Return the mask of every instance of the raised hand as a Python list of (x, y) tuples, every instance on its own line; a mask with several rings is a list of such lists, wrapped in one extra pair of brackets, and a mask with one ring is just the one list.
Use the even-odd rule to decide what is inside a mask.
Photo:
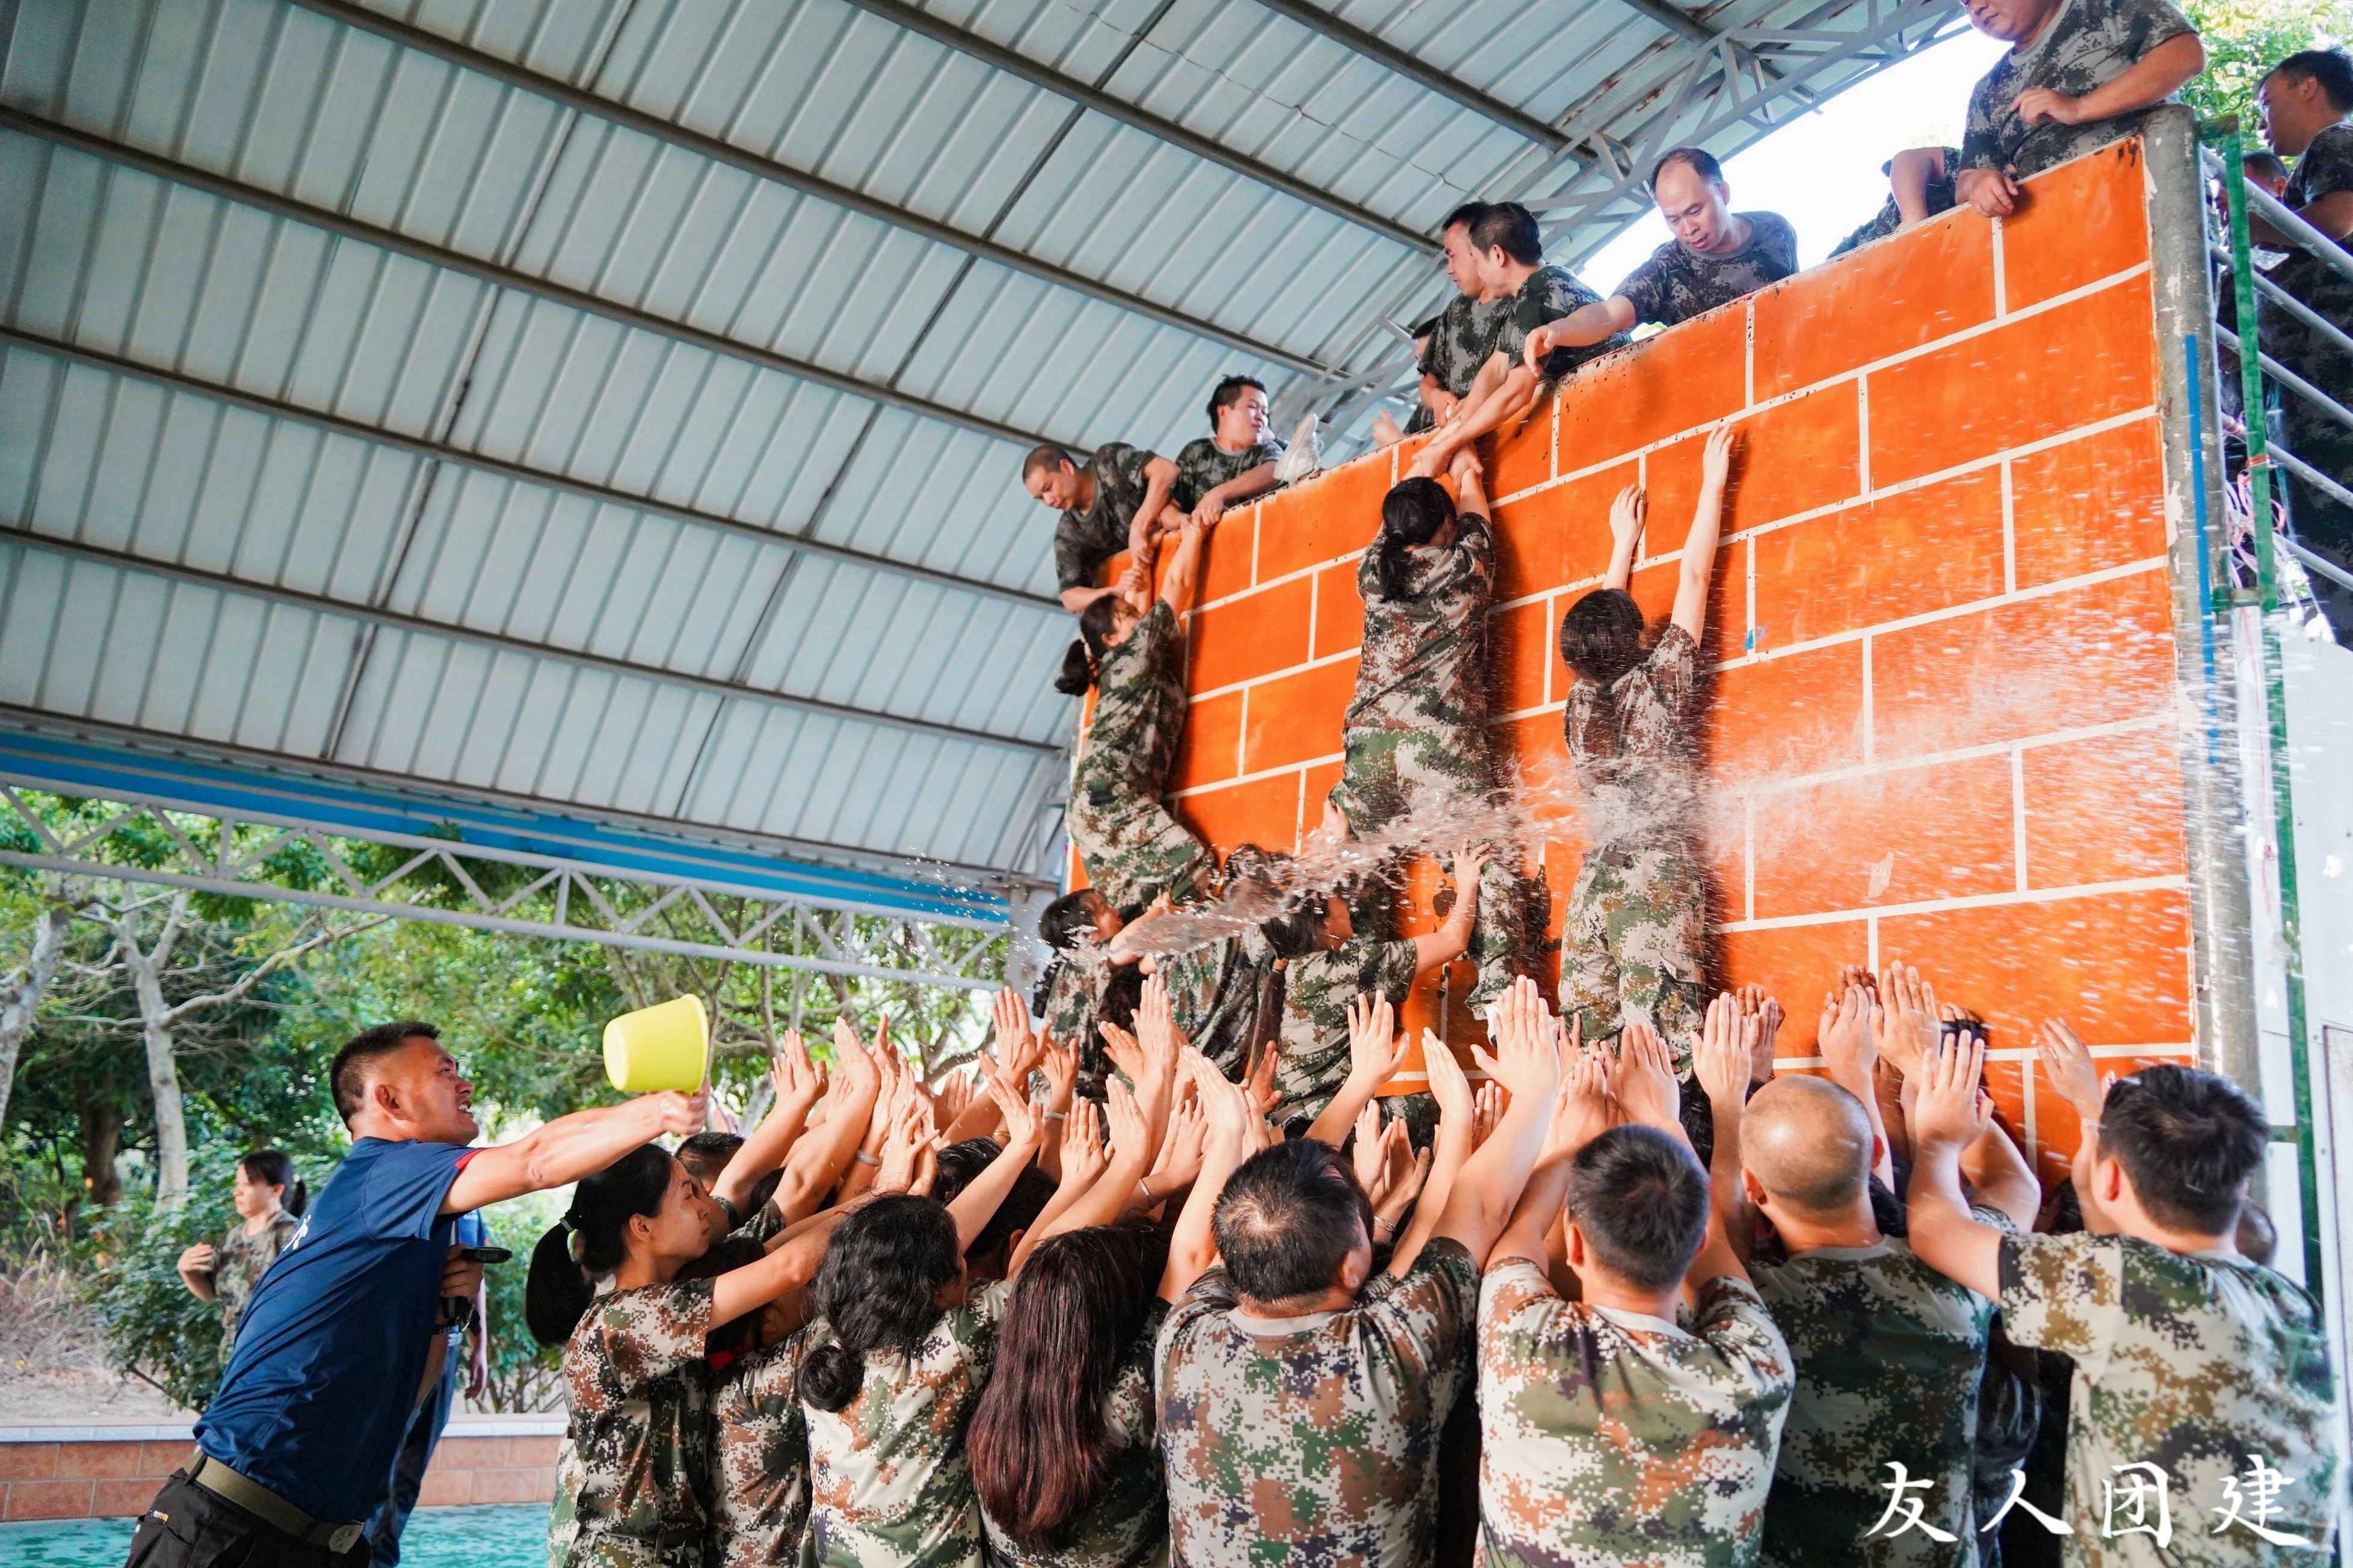
[(657, 1109), (660, 1131), (673, 1136), (687, 1137), (704, 1131), (708, 1111), (708, 1084), (688, 1093), (676, 1090), (662, 1091), (650, 1097)]
[(1462, 846), (1455, 852), (1452, 862), (1451, 876), (1459, 909), (1468, 910), (1474, 908), (1479, 877), (1491, 858), (1491, 850), (1483, 844), (1473, 843)]
[(1114, 1068), (1133, 1084), (1140, 1085), (1145, 1077), (1145, 1055), (1137, 1039), (1129, 1031), (1108, 1020), (1101, 1020), (1097, 1026), (1099, 1035), (1104, 1043), (1105, 1055)]
[(1630, 552), (1630, 547), (1640, 538), (1646, 525), (1647, 500), (1644, 487), (1638, 482), (1626, 487), (1613, 501), (1609, 520), (1613, 541), (1621, 552)]
[(1106, 1087), (1105, 1111), (1114, 1159), (1131, 1162), (1130, 1169), (1148, 1169), (1154, 1155), (1151, 1129), (1134, 1094), (1126, 1085), (1113, 1079)]
[(1880, 1055), (1905, 1078), (1910, 1078), (1936, 1048), (1942, 1033), (1934, 990), (1910, 964), (1890, 963), (1879, 984), (1879, 1000), (1882, 1012), (1877, 1042)]
[(1826, 994), (1818, 1027), (1818, 1043), (1831, 1079), (1861, 1098), (1869, 1093), (1878, 1053), (1879, 1010), (1861, 984), (1851, 984), (1842, 990)]
[(1406, 1053), (1407, 1041), (1394, 1030), (1394, 1009), (1385, 995), (1366, 993), (1350, 1001), (1346, 1009), (1351, 1076), (1360, 1087), (1375, 1087), (1388, 1080)]
[(810, 1060), (803, 1036), (797, 1030), (786, 1030), (771, 1061), (771, 1074), (777, 1105), (797, 1105), (803, 1111), (819, 1097), (826, 1086), (826, 1075)]
[(881, 1070), (860, 1042), (854, 1026), (846, 1016), (837, 1016), (832, 1027), (833, 1059), (832, 1075), (837, 1085), (851, 1095), (881, 1088)]
[(1007, 1127), (1007, 1148), (1035, 1148), (1039, 1126), (1038, 1115), (1021, 1088), (1000, 1075), (991, 1073), (987, 1079), (987, 1090), (997, 1104)]
[(1038, 1062), (1039, 1047), (1032, 1031), (1027, 1003), (1018, 994), (1008, 987), (996, 994), (992, 1005), (997, 1069), (1023, 1087)]
[(2038, 1054), (2056, 1091), (2076, 1110), (2081, 1121), (2096, 1123), (2103, 1110), (2106, 1089), (2089, 1050), (2065, 1022), (2053, 1018), (2042, 1022)]
[(1164, 1191), (1173, 1192), (1178, 1187), (1190, 1185), (1198, 1175), (1204, 1161), (1208, 1129), (1206, 1116), (1197, 1100), (1184, 1104), (1173, 1112), (1152, 1174), (1165, 1183)]
[(1370, 1193), (1381, 1169), (1382, 1119), (1377, 1100), (1367, 1100), (1360, 1110), (1353, 1125), (1351, 1152), (1353, 1171), (1360, 1185)]
[(1622, 1026), (1619, 1040), (1619, 1053), (1612, 1077), (1612, 1089), (1628, 1119), (1680, 1135), (1679, 1089), (1668, 1047), (1655, 1030), (1644, 1020), (1630, 1020)]
[(1561, 1100), (1548, 1128), (1546, 1141), (1541, 1159), (1547, 1160), (1570, 1155), (1622, 1119), (1622, 1110), (1610, 1089), (1609, 1063), (1601, 1048), (1579, 1048), (1568, 1062), (1563, 1077)]
[(1110, 1152), (1106, 1147), (1101, 1110), (1094, 1100), (1076, 1100), (1066, 1116), (1060, 1145), (1061, 1184), (1075, 1191), (1082, 1191), (1099, 1180), (1109, 1165)]
[(1451, 1123), (1468, 1129), (1475, 1126), (1475, 1100), (1468, 1078), (1451, 1048), (1432, 1032), (1425, 1029), (1421, 1043), (1430, 1091), (1439, 1109), (1441, 1124)]
[(1039, 1037), (1039, 1066), (1044, 1075), (1048, 1107), (1069, 1106), (1071, 1100), (1079, 1065), (1077, 1050), (1055, 1041), (1050, 1034)]
[(1710, 435), (1703, 450), (1703, 486), (1720, 490), (1727, 479), (1730, 461), (1737, 438), (1735, 426), (1728, 423), (1718, 426)]
[(1514, 980), (1491, 1009), (1488, 1019), (1489, 1033), (1495, 1048), (1493, 1056), (1474, 1047), (1474, 1060), (1513, 1097), (1548, 1100), (1557, 1087), (1561, 1068), (1553, 1024), (1535, 981), (1525, 975)]
[(1981, 1040), (1946, 1042), (1925, 1061), (1909, 1122), (1915, 1149), (1924, 1152), (1933, 1148), (1968, 1148), (1991, 1122), (1991, 1103), (1980, 1089), (1985, 1047)]
[(1721, 994), (1709, 1004), (1694, 1058), (1694, 1074), (1716, 1114), (1737, 1114), (1744, 1106), (1750, 1082), (1750, 1044), (1760, 1026), (1754, 1016), (1744, 1011), (1737, 997)]
[(1773, 1075), (1778, 1032), (1786, 1016), (1780, 1004), (1762, 985), (1751, 984), (1741, 987), (1736, 994), (1742, 1015), (1757, 1019), (1759, 1030), (1751, 1056), (1751, 1082), (1760, 1084), (1769, 1080)]
[(894, 1093), (891, 1124), (884, 1140), (873, 1190), (891, 1194), (908, 1191), (913, 1184), (920, 1152), (926, 1148), (936, 1149), (938, 1137), (933, 1105), (922, 1093), (905, 1090)]
[(1280, 1100), (1276, 1086), (1279, 1054), (1275, 1045), (1271, 1042), (1263, 1048), (1259, 1061), (1250, 1077), (1247, 1088), (1250, 1104), (1261, 1118), (1271, 1113)]
[(1472, 1146), (1474, 1151), (1484, 1144), (1501, 1121), (1506, 1108), (1505, 1095), (1500, 1085), (1491, 1080), (1478, 1086), (1474, 1098)]

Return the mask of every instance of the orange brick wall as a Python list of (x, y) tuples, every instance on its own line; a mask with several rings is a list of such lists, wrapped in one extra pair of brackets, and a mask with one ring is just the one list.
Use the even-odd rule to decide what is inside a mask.
[[(1784, 1065), (1814, 1066), (1814, 1014), (1839, 963), (1912, 959), (1993, 1024), (1993, 1086), (2007, 1120), (2052, 1169), (2074, 1145), (2073, 1119), (2031, 1063), (2032, 1029), (2044, 1016), (2065, 1016), (2115, 1068), (2190, 1052), (2190, 953), (2180, 778), (2171, 725), (2173, 653), (2146, 197), (2139, 143), (2127, 142), (2037, 178), (2021, 216), (2002, 223), (1960, 210), (1664, 333), (1584, 371), (1487, 456), (1503, 562), (1494, 613), (1497, 738), (1533, 773), (1566, 772), (1559, 718), (1568, 685), (1554, 643), (1561, 613), (1606, 568), (1609, 499), (1638, 476), (1650, 489), (1650, 529), (1631, 587), (1654, 618), (1671, 602), (1706, 428), (1732, 417), (1745, 431), (1716, 564), (1708, 646), (1717, 673), (1707, 742), (1723, 984), (1768, 984), (1788, 1007)], [(1293, 844), (1335, 782), (1361, 624), (1354, 572), (1407, 447), (1367, 457), (1228, 517), (1212, 536), (1190, 639), (1192, 705), (1176, 787), (1181, 814), (1213, 843)], [(1556, 930), (1580, 851), (1564, 819), (1544, 848)], [(1428, 930), (1430, 877), (1411, 878), (1408, 927)], [(1475, 1026), (1432, 998), (1421, 1002), (1459, 1045)]]

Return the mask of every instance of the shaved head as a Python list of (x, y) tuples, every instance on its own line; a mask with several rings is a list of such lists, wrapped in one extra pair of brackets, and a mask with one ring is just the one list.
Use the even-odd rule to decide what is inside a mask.
[(1821, 1078), (1793, 1074), (1772, 1079), (1748, 1100), (1740, 1127), (1742, 1163), (1773, 1200), (1804, 1215), (1832, 1215), (1847, 1211), (1866, 1190), (1873, 1160), (1873, 1131), (1864, 1107), (1847, 1091)]

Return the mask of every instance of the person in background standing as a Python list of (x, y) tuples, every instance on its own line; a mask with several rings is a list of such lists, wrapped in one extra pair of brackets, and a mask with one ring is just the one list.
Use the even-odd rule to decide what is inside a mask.
[(295, 1173), (291, 1158), (280, 1149), (261, 1149), (244, 1155), (234, 1170), (233, 1203), (240, 1221), (231, 1226), (218, 1244), (195, 1244), (184, 1250), (175, 1265), (182, 1281), (194, 1296), (219, 1305), (222, 1321), (220, 1361), (226, 1367), (243, 1310), (259, 1282), (294, 1234), (308, 1204), (307, 1187)]

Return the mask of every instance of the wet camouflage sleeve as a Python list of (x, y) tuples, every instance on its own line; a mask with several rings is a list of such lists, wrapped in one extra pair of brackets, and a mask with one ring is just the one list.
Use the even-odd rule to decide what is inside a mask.
[(1240, 1076), (1256, 1025), (1265, 969), (1271, 955), (1254, 961), (1240, 935), (1208, 942), (1162, 960), (1156, 971), (1166, 985), (1174, 1020), (1181, 1032), (1229, 1077)]
[(2070, 126), (2048, 121), (2030, 128), (2014, 105), (2021, 93), (2041, 87), (2077, 99), (2114, 80), (2161, 43), (2196, 29), (2185, 16), (2167, 0), (2070, 0), (2029, 54), (2006, 53), (1971, 91), (1964, 136), (1962, 166), (1967, 169), (2009, 169), (2021, 179), (2081, 155), (2134, 132), (2148, 110)]
[(1127, 547), (1130, 530), (1147, 487), (1145, 470), (1155, 454), (1123, 443), (1110, 443), (1097, 449), (1084, 467), (1095, 479), (1096, 495), (1091, 507), (1065, 511), (1057, 529), (1054, 550), (1059, 588), (1093, 587), (1103, 563)]
[[(2210, 1528), (2254, 1458), (2295, 1479), (2277, 1493), (2267, 1527), (2311, 1541), (2324, 1539), (2345, 1479), (2331, 1432), (2335, 1388), (2318, 1309), (2293, 1281), (2234, 1255), (2179, 1255), (2137, 1237), (2081, 1234), (2006, 1236), (2000, 1249), (2001, 1307), (2006, 1331), (2016, 1343), (2065, 1352), (2076, 1359), (2068, 1426), (2066, 1516), (2078, 1529), (2064, 1545), (2070, 1568), (2099, 1563), (2218, 1565), (2306, 1560), (2270, 1550), (2237, 1529), (2217, 1536)], [(2102, 1539), (2107, 1488), (2130, 1485), (2117, 1467), (2152, 1465), (2163, 1475), (2174, 1529), (2169, 1551), (2156, 1552), (2146, 1535)]]
[(212, 1281), (223, 1327), (219, 1352), (225, 1366), (242, 1315), (261, 1279), (299, 1226), (299, 1221), (281, 1211), (259, 1235), (248, 1235), (241, 1219), (232, 1224), (216, 1247)]
[(1704, 1284), (1690, 1333), (1659, 1321), (1619, 1316), (1560, 1299), (1535, 1263), (1513, 1259), (1491, 1268), (1481, 1292), (1478, 1325), (1479, 1402), (1483, 1428), (1479, 1499), (1486, 1563), (1495, 1568), (1628, 1568), (1658, 1563), (1726, 1568), (1754, 1563), (1792, 1378), (1788, 1349), (1752, 1287), (1728, 1276)]
[(1283, 453), (1283, 443), (1270, 439), (1234, 454), (1219, 447), (1214, 440), (1204, 437), (1185, 445), (1176, 459), (1177, 475), (1171, 498), (1177, 508), (1189, 513), (1208, 492), (1260, 466), (1276, 462)]
[(1157, 1434), (1154, 1378), (1155, 1349), (1168, 1309), (1155, 1300), (1119, 1370), (1105, 1404), (1106, 1430), (1115, 1448), (1108, 1487), (1091, 1509), (1073, 1523), (1060, 1548), (1035, 1552), (1014, 1543), (983, 1513), (995, 1565), (1000, 1568), (1157, 1568), (1168, 1559), (1167, 1504)]
[(1778, 213), (1756, 212), (1734, 215), (1751, 224), (1750, 244), (1727, 257), (1703, 255), (1671, 238), (1633, 271), (1614, 292), (1632, 305), (1638, 321), (1672, 326), (1733, 301), (1796, 272), (1796, 231)]
[[(1771, 1568), (1805, 1568), (1830, 1562), (1861, 1563), (1869, 1568), (1969, 1568), (1975, 1562), (1971, 1468), (1992, 1304), (1915, 1258), (1903, 1238), (1888, 1237), (1870, 1249), (1829, 1248), (1755, 1268), (1755, 1282), (1792, 1355), (1797, 1376), (1766, 1515), (1763, 1561)], [(1939, 1544), (1923, 1530), (1870, 1535), (1889, 1502), (1890, 1462), (1900, 1463), (1908, 1480), (1930, 1482), (1928, 1489), (1907, 1494), (1921, 1503), (1925, 1521), (1957, 1539)], [(1979, 1208), (1975, 1216), (2006, 1230), (2014, 1228), (1998, 1210)]]
[[(1602, 303), (1602, 300), (1565, 268), (1546, 265), (1532, 274), (1508, 305), (1496, 335), (1495, 347), (1514, 365), (1521, 361), (1528, 337), (1537, 327), (1562, 320), (1585, 306)], [(1629, 341), (1623, 333), (1614, 333), (1594, 344), (1557, 349), (1545, 356), (1540, 371), (1546, 381), (1560, 379), (1588, 361), (1626, 345)]]
[(1214, 868), (1200, 840), (1175, 818), (1165, 800), (1185, 717), (1184, 639), (1172, 607), (1158, 600), (1122, 645), (1111, 650), (1099, 668), (1095, 709), (1072, 783), (1065, 826), (1092, 882), (1113, 906), (1127, 910), (1147, 903), (1165, 890), (1189, 891), (1195, 879)]
[(1468, 1381), (1470, 1325), (1479, 1287), (1475, 1266), (1460, 1244), (1439, 1239), (1403, 1277), (1376, 1276), (1350, 1309), (1245, 1330), (1231, 1314), (1238, 1300), (1223, 1269), (1211, 1270), (1172, 1309), (1155, 1358), (1161, 1445), (1166, 1464), (1173, 1561), (1203, 1568), (1257, 1563), (1417, 1565), (1430, 1563), (1434, 1546), (1438, 1444), (1447, 1416)]
[(1318, 1114), (1346, 1078), (1349, 1064), (1345, 1008), (1360, 994), (1377, 993), (1400, 1005), (1410, 991), (1418, 959), (1411, 940), (1380, 942), (1354, 939), (1338, 949), (1312, 953), (1286, 963), (1286, 988), (1275, 1083), (1279, 1102), (1271, 1117), (1278, 1126), (1292, 1116)]
[(775, 1345), (745, 1354), (717, 1380), (712, 1397), (715, 1467), (710, 1562), (719, 1568), (761, 1568), (793, 1561), (799, 1549), (808, 1512), (808, 1450), (807, 1428), (796, 1391), (808, 1336), (805, 1330)]
[(1495, 352), (1496, 340), (1509, 309), (1509, 302), (1475, 300), (1458, 293), (1444, 308), (1419, 368), (1457, 398), (1467, 394), (1478, 374)]
[(712, 1281), (704, 1279), (615, 1292), (593, 1303), (566, 1344), (562, 1365), (571, 1412), (556, 1466), (556, 1499), (548, 1521), (550, 1562), (566, 1564), (659, 1564), (663, 1568), (699, 1568), (707, 1524), (706, 1499), (712, 1478), (710, 1379), (703, 1355), (711, 1320)]
[[(965, 1427), (993, 1363), (997, 1327), (1011, 1286), (1001, 1282), (970, 1297), (965, 1306), (945, 1314), (912, 1356), (868, 1356), (860, 1393), (838, 1414), (802, 1405), (808, 1436), (811, 1505), (800, 1562), (818, 1568), (982, 1568), (983, 1531), (965, 1451)], [(809, 1351), (828, 1342), (830, 1333), (821, 1322), (809, 1331)]]

